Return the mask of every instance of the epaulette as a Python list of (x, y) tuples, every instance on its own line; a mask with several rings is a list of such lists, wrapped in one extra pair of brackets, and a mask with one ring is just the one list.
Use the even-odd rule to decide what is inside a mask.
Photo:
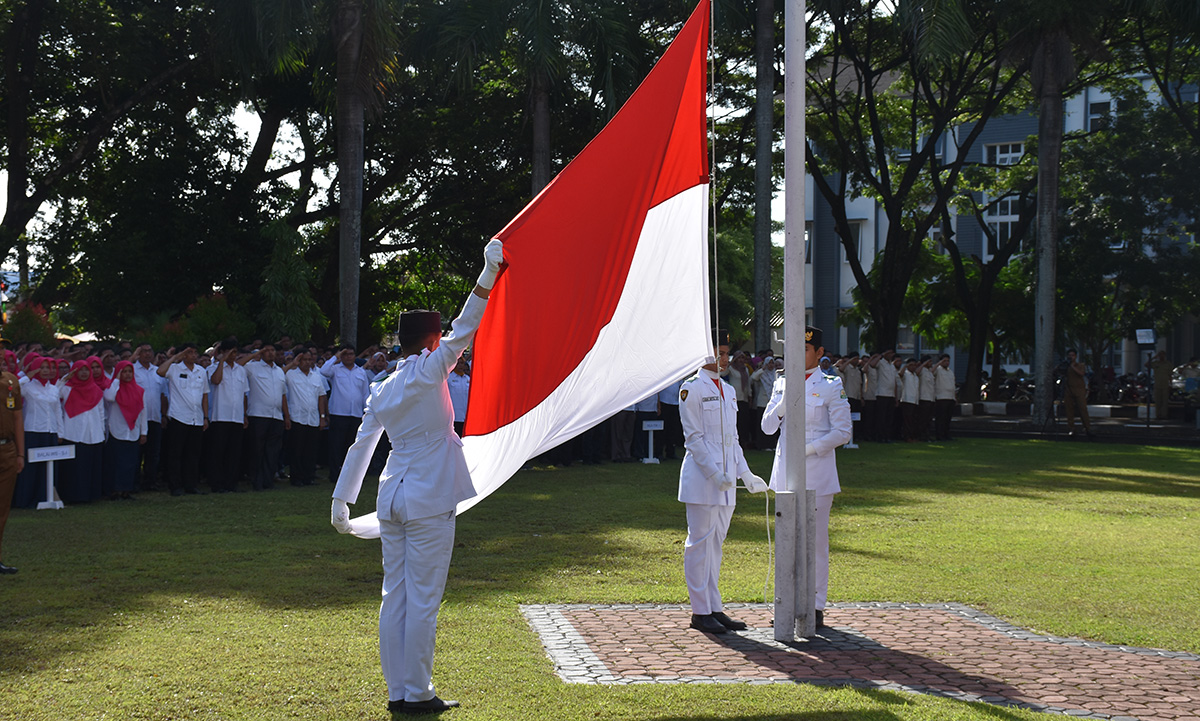
[(698, 372), (683, 380), (682, 383), (689, 383), (693, 381), (698, 380), (699, 376)]

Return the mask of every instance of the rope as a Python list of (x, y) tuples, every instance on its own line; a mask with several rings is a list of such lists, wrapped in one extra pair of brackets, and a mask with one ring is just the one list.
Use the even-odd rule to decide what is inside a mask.
[[(712, 235), (713, 323), (715, 332), (720, 330), (717, 224), (718, 218), (715, 189), (717, 185), (718, 166), (716, 157), (717, 121), (712, 92), (716, 82), (716, 37), (715, 30), (716, 24), (715, 1), (710, 6), (710, 34), (709, 43), (710, 53), (708, 89), (709, 95), (706, 103), (711, 124), (709, 149), (710, 157), (710, 203), (712, 222)], [(764, 578), (763, 597), (764, 603), (771, 604), (774, 597), (769, 592), (773, 576), (774, 548), (771, 531), (772, 521), (770, 493), (764, 491), (765, 501), (765, 521), (767, 552), (767, 565)], [(726, 454), (725, 431), (725, 414), (721, 412), (722, 452), (722, 469), (728, 473), (728, 459)], [(718, 371), (718, 384), (720, 381), (719, 356), (716, 360)], [(735, 484), (734, 493), (738, 490)]]

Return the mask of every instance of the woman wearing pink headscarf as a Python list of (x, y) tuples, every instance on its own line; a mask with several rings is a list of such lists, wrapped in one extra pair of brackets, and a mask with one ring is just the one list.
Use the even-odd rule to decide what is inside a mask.
[(76, 445), (74, 461), (68, 464), (63, 484), (58, 485), (63, 502), (86, 503), (102, 496), (102, 481), (103, 445), (105, 438), (103, 395), (104, 391), (93, 378), (90, 365), (85, 361), (78, 361), (73, 364), (69, 373), (58, 381), (59, 395), (63, 402), (63, 413), (59, 439)]
[(115, 366), (113, 379), (103, 395), (107, 405), (107, 425), (109, 436), (105, 448), (104, 473), (104, 495), (112, 499), (132, 499), (131, 493), (137, 489), (137, 472), (139, 456), (139, 445), (146, 443), (148, 424), (144, 401), (144, 390), (136, 383), (133, 364), (128, 361), (121, 361)]
[[(22, 381), (23, 411), (26, 449), (57, 445), (61, 414), (58, 388), (55, 384), (57, 380), (57, 366), (54, 359), (40, 356), (31, 364), (27, 357), (25, 362), (27, 375)], [(46, 463), (27, 463), (18, 478), (13, 501), (14, 507), (33, 508), (39, 500), (51, 500), (44, 498)]]

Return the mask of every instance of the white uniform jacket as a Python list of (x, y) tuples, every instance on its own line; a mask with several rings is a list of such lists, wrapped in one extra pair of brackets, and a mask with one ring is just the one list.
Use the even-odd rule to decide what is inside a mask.
[[(818, 370), (810, 374), (805, 384), (806, 400), (806, 444), (813, 444), (815, 452), (806, 458), (806, 487), (820, 495), (831, 495), (840, 492), (835, 455), (835, 448), (851, 441), (852, 425), (849, 404), (840, 379), (836, 376), (825, 375)], [(762, 430), (769, 435), (780, 429), (769, 487), (776, 491), (784, 490), (786, 436), (781, 428), (784, 408), (786, 378), (780, 377), (775, 384), (772, 398), (765, 411), (761, 423)]]
[(719, 487), (724, 478), (726, 470), (739, 478), (750, 472), (738, 439), (737, 426), (737, 403), (734, 389), (726, 382), (720, 381), (724, 397), (714, 382), (717, 378), (716, 373), (701, 369), (698, 374), (685, 380), (680, 387), (680, 417), (683, 430), (686, 453), (681, 467), (678, 497), (679, 502), (711, 505), (732, 506), (736, 503), (735, 489), (720, 492)]
[[(380, 520), (401, 522), (452, 512), (458, 503), (476, 495), (462, 450), (462, 442), (452, 430), (453, 411), (446, 380), (462, 352), (470, 343), (481, 321), (487, 301), (472, 293), (458, 318), (453, 321), (451, 333), (440, 341), (437, 349), (405, 358), (387, 379), (371, 386), (360, 428), (355, 441), (348, 450), (333, 497), (352, 504), (356, 500), (369, 463), (382, 432), (386, 429), (392, 448), (379, 481), (377, 513)], [(393, 508), (404, 508), (404, 518), (394, 517)]]

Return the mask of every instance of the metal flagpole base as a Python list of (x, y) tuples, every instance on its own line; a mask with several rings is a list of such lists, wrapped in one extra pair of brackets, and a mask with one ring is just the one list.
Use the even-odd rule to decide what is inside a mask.
[(775, 493), (776, 513), (776, 528), (774, 639), (783, 642), (816, 636), (814, 560), (809, 550), (815, 547), (815, 527), (814, 522), (815, 492), (806, 490), (807, 523), (800, 524), (801, 498), (797, 493), (789, 491)]

